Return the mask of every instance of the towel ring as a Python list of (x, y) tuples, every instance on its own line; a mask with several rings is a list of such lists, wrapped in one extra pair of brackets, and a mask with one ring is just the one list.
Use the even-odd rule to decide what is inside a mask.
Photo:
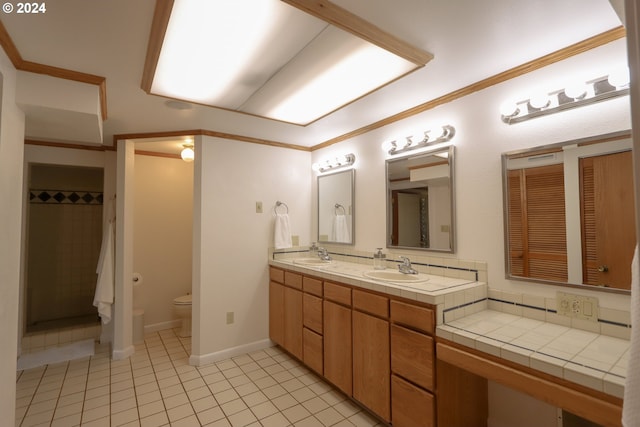
[(277, 201), (274, 209), (276, 213), (278, 213), (277, 208), (281, 206), (284, 206), (286, 210), (287, 215), (289, 211), (287, 204), (286, 206), (286, 203), (279, 201)]
[(334, 214), (337, 215), (338, 215), (338, 209), (342, 209), (342, 214), (345, 215), (346, 215), (346, 209), (340, 204), (336, 203), (334, 209)]

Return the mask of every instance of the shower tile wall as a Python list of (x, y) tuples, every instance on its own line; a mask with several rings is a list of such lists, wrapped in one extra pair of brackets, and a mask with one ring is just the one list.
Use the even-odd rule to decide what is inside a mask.
[[(83, 339), (93, 336), (95, 327), (99, 326), (96, 308), (92, 305), (97, 277), (96, 271), (102, 236), (103, 210), (103, 184), (104, 170), (98, 167), (72, 166), (30, 163), (29, 168), (26, 255), (24, 302), (25, 324), (23, 350), (55, 344), (64, 344), (71, 336)], [(87, 328), (90, 332), (78, 330), (79, 325)]]
[(29, 325), (66, 318), (88, 316), (95, 312), (92, 307), (93, 295), (95, 290), (96, 270), (101, 241), (102, 207), (102, 193), (31, 190), (30, 200), (29, 259), (28, 268), (28, 293), (27, 297), (29, 304), (27, 323)]

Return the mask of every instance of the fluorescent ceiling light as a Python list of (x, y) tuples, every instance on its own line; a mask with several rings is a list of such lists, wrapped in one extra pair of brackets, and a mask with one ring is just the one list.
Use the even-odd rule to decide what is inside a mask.
[(424, 65), (403, 58), (286, 4), (279, 0), (175, 0), (169, 17), (149, 92), (158, 95), (304, 125), (318, 119)]

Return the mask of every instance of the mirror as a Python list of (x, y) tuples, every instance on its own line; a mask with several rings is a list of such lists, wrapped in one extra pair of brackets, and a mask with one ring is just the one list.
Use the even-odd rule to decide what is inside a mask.
[(454, 146), (396, 159), (386, 160), (387, 218), (387, 247), (417, 249), (454, 253), (454, 220), (455, 216), (454, 203)]
[(633, 172), (630, 131), (611, 134), (502, 154), (506, 278), (578, 287), (586, 287), (625, 292), (630, 290), (631, 270), (630, 266), (636, 244)]
[(354, 236), (355, 226), (354, 222), (355, 170), (351, 169), (344, 171), (318, 176), (318, 242), (327, 243), (354, 244)]

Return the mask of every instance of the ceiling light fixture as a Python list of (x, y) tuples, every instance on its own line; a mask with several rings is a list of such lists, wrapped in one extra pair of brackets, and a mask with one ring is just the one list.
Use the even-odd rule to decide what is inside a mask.
[(393, 155), (400, 154), (409, 151), (447, 142), (451, 140), (455, 135), (455, 128), (450, 125), (445, 125), (421, 132), (417, 132), (410, 136), (385, 142), (382, 146), (383, 150), (388, 152), (388, 154)]
[(517, 102), (509, 101), (502, 104), (500, 110), (502, 121), (508, 124), (516, 123), (530, 119), (602, 101), (629, 94), (629, 75), (628, 68), (624, 68), (615, 71), (606, 76), (583, 82), (572, 82), (562, 89), (551, 92), (535, 94), (531, 98)]
[(185, 143), (184, 145), (183, 143), (183, 148), (180, 154), (182, 159), (186, 162), (193, 162), (195, 157), (194, 148), (193, 144), (189, 143)]
[(327, 159), (312, 165), (313, 170), (321, 173), (349, 167), (355, 163), (355, 156), (353, 153), (349, 153), (349, 154), (337, 156), (337, 157)]
[[(182, 0), (174, 2), (157, 2), (155, 15), (166, 17), (154, 22), (144, 71), (142, 88), (149, 93), (166, 97), (250, 114), (302, 125), (306, 125), (403, 76), (423, 67), (433, 56), (402, 41), (332, 3), (324, 0), (321, 8), (330, 16), (314, 15), (303, 0), (256, 0)], [(348, 32), (345, 27), (361, 31)]]

